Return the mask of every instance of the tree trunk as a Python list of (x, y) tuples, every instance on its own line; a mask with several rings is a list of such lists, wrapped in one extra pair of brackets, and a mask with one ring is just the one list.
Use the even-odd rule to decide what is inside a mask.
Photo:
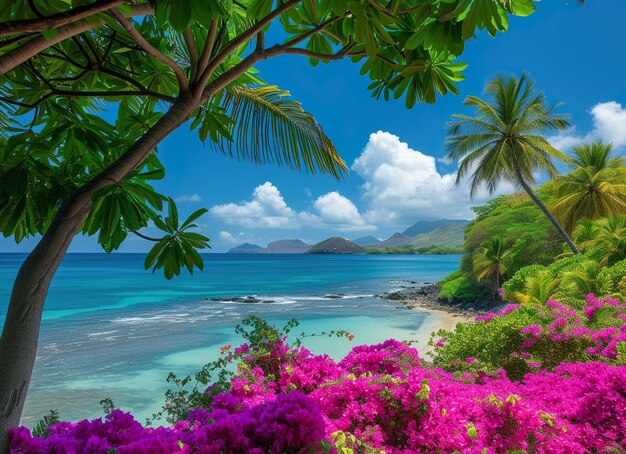
[(56, 271), (73, 238), (80, 229), (90, 210), (94, 192), (103, 187), (117, 183), (141, 164), (161, 141), (188, 119), (194, 107), (193, 98), (185, 97), (180, 99), (121, 157), (88, 183), (74, 192), (62, 205), (50, 226), (38, 244), (22, 265), (14, 283), (0, 344), (0, 454), (8, 450), (8, 430), (19, 423), (35, 360), (42, 315), (49, 286)]
[(567, 233), (553, 216), (547, 208), (538, 198), (533, 192), (532, 190), (525, 181), (521, 174), (518, 174), (518, 178), (519, 182), (525, 191), (531, 199), (541, 210), (550, 221), (569, 246), (575, 255), (580, 254), (577, 248)]

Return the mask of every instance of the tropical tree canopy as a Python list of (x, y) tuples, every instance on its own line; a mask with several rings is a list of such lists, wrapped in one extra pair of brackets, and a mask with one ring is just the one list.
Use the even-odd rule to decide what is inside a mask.
[[(165, 170), (151, 147), (131, 158), (125, 153), (171, 109), (183, 108), (193, 130), (216, 151), (258, 163), (276, 163), (312, 172), (319, 171), (340, 177), (347, 169), (320, 125), (285, 91), (265, 83), (253, 68), (257, 62), (283, 54), (296, 54), (309, 58), (312, 64), (350, 57), (371, 80), (371, 95), (387, 99), (404, 97), (408, 108), (420, 101), (434, 102), (437, 94), (458, 93), (456, 85), (466, 65), (457, 61), (466, 41), (482, 29), (493, 35), (508, 28), (507, 14), (528, 15), (535, 9), (532, 1), (403, 0), (389, 3), (376, 0), (335, 0), (297, 1), (251, 0), (215, 2), (198, 0), (181, 2), (171, 0), (135, 1), (111, 0), (71, 2), (63, 0), (15, 0), (0, 11), (0, 179), (5, 183), (0, 190), (0, 232), (18, 241), (47, 231), (59, 207), (74, 192), (86, 186), (96, 189), (87, 222), (82, 223), (81, 232), (96, 236), (106, 252), (117, 249), (129, 233), (140, 229), (159, 217), (165, 197), (155, 191), (151, 183), (163, 177)], [(171, 248), (154, 247), (178, 255), (180, 264), (201, 266), (199, 261), (184, 259), (192, 250), (208, 246), (208, 238), (177, 232)], [(180, 269), (173, 264), (168, 277)], [(124, 170), (113, 168), (126, 160)]]
[(460, 161), (456, 181), (458, 185), (470, 173), (470, 195), (474, 196), (483, 184), (492, 194), (501, 182), (510, 182), (524, 190), (533, 201), (544, 213), (563, 237), (574, 253), (579, 253), (567, 234), (540, 200), (536, 197), (531, 188), (536, 182), (535, 175), (539, 172), (545, 172), (552, 178), (558, 175), (554, 160), (565, 161), (567, 156), (552, 146), (542, 134), (551, 131), (566, 129), (570, 124), (564, 115), (556, 113), (557, 105), (548, 107), (544, 93), (536, 91), (533, 83), (524, 73), (520, 78), (497, 76), (487, 84), (485, 89), (486, 99), (471, 95), (465, 99), (464, 105), (475, 109), (475, 115), (455, 114), (448, 126), (447, 148), (451, 159)]
[(610, 157), (612, 146), (601, 141), (579, 146), (573, 148), (574, 155), (566, 160), (572, 168), (572, 172), (557, 178), (557, 197), (551, 206), (551, 210), (567, 231), (572, 232), (578, 221), (582, 219), (594, 220), (603, 217), (626, 213), (626, 168), (622, 157)]

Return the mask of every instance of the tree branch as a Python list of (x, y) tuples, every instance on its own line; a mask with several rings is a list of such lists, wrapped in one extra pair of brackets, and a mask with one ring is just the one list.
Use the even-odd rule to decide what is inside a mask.
[[(48, 39), (41, 35), (35, 37), (0, 57), (0, 74), (4, 74), (9, 71), (48, 48), (60, 42), (84, 32), (101, 26), (106, 22), (102, 19), (98, 18), (90, 21), (84, 20), (59, 27), (56, 35)], [(132, 7), (132, 11), (127, 16), (146, 15), (153, 13), (152, 7), (148, 4), (141, 4)]]
[(354, 42), (345, 46), (340, 50), (333, 54), (325, 54), (313, 52), (306, 49), (300, 48), (283, 48), (283, 54), (301, 55), (320, 60), (326, 61), (338, 60), (344, 58), (355, 46)]
[(158, 242), (162, 240), (159, 238), (150, 237), (143, 234), (138, 231), (134, 230), (130, 231), (137, 236), (145, 240), (151, 241), (154, 242)]
[(181, 90), (186, 91), (188, 88), (186, 75), (184, 73), (181, 67), (170, 58), (151, 45), (137, 30), (129, 20), (121, 13), (115, 10), (111, 10), (110, 14), (115, 17), (120, 24), (137, 44), (147, 53), (171, 68), (175, 74)]
[(198, 67), (198, 53), (193, 36), (189, 28), (187, 26), (183, 32), (183, 36), (186, 46), (188, 50), (190, 59), (191, 67), (190, 79), (191, 81), (195, 80), (196, 75)]
[(61, 97), (65, 98), (86, 97), (97, 97), (104, 98), (111, 97), (134, 96), (148, 96), (171, 103), (175, 102), (176, 98), (172, 97), (148, 90), (119, 90), (97, 91), (88, 91), (62, 90), (55, 88), (35, 102), (30, 104), (4, 97), (0, 97), (0, 101), (13, 105), (26, 108), (33, 108), (37, 107), (50, 98)]
[(236, 48), (252, 39), (260, 31), (267, 25), (271, 23), (274, 19), (300, 2), (302, 0), (287, 0), (266, 16), (259, 20), (252, 26), (229, 42), (215, 58), (210, 62), (201, 75), (198, 81), (198, 89), (201, 94), (204, 87), (215, 70)]
[(18, 20), (5, 22), (0, 24), (0, 37), (23, 33), (35, 33), (59, 27), (80, 20), (123, 4), (127, 0), (104, 0), (77, 7), (68, 11), (37, 19)]
[(205, 70), (212, 55), (213, 47), (216, 39), (218, 20), (212, 20), (208, 31), (203, 50), (198, 63), (198, 67), (197, 74), (201, 74)]

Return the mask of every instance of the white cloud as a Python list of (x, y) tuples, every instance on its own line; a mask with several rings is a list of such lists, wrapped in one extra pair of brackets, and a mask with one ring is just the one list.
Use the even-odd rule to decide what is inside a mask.
[(175, 201), (184, 203), (187, 202), (192, 202), (197, 203), (195, 202), (200, 202), (204, 199), (198, 194), (193, 194), (189, 195), (182, 195), (175, 198)]
[[(364, 216), (365, 221), (373, 224), (401, 226), (410, 224), (419, 219), (449, 217), (458, 218), (470, 218), (474, 216), (469, 206), (483, 203), (490, 196), (483, 190), (474, 201), (470, 201), (469, 190), (466, 182), (460, 186), (455, 185), (456, 173), (440, 174), (436, 166), (436, 158), (412, 149), (398, 137), (387, 132), (379, 131), (371, 135), (365, 149), (352, 165), (352, 169), (365, 180), (363, 197), (368, 201), (368, 209)], [(510, 186), (503, 185), (499, 193), (510, 191)]]
[[(227, 224), (255, 228), (282, 229), (294, 229), (304, 226), (313, 228), (330, 229), (345, 231), (366, 231), (372, 230), (376, 228), (366, 224), (355, 205), (347, 198), (336, 192), (330, 192), (316, 199), (313, 205), (318, 214), (305, 211), (297, 211), (288, 206), (277, 187), (270, 182), (266, 182), (254, 189), (251, 200), (238, 203), (231, 203), (213, 206), (209, 211), (211, 215)], [(231, 239), (226, 234), (224, 240)], [(242, 236), (232, 237), (240, 240)]]
[(230, 232), (226, 231), (220, 231), (219, 234), (219, 239), (226, 243), (233, 244), (237, 243), (239, 240), (233, 235)]
[(583, 143), (598, 140), (602, 140), (613, 144), (614, 148), (619, 149), (626, 146), (626, 110), (620, 103), (613, 101), (601, 103), (595, 105), (590, 112), (593, 118), (593, 129), (588, 133), (583, 135), (577, 134), (574, 128), (567, 132), (553, 136), (548, 139), (553, 146), (563, 151), (567, 151), (573, 147)]
[(299, 217), (297, 213), (287, 205), (280, 192), (272, 183), (268, 181), (254, 189), (251, 201), (244, 201), (238, 204), (232, 203), (214, 206), (208, 211), (211, 215), (230, 225), (240, 225), (257, 228), (297, 228), (299, 225)]
[(364, 231), (375, 230), (376, 226), (367, 225), (357, 208), (351, 200), (342, 195), (337, 192), (331, 192), (319, 197), (313, 204), (320, 216), (321, 222), (342, 231)]
[(591, 112), (594, 118), (594, 126), (593, 135), (613, 144), (615, 148), (620, 148), (626, 145), (626, 108), (623, 108), (618, 102), (612, 101), (598, 104), (592, 108)]

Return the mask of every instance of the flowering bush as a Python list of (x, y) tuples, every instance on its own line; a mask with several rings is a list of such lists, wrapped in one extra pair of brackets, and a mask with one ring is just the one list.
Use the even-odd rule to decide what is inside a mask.
[[(504, 369), (486, 370), (480, 349), (471, 356), (454, 358), (458, 367), (451, 371), (421, 360), (416, 349), (392, 339), (373, 346), (357, 346), (339, 363), (325, 355), (314, 355), (298, 343), (291, 347), (278, 329), (258, 337), (257, 328), (268, 329), (268, 324), (256, 323), (243, 346), (223, 348), (221, 362), (237, 364), (237, 371), (225, 380), (208, 387), (202, 399), (188, 399), (193, 394), (184, 394), (185, 406), (198, 406), (169, 427), (143, 427), (128, 414), (115, 409), (103, 419), (73, 423), (61, 422), (49, 427), (47, 437), (33, 437), (25, 427), (12, 430), (11, 453), (192, 453), (385, 453), (389, 454), (428, 453), (503, 453), (507, 452), (568, 453), (597, 452), (609, 446), (626, 446), (626, 366), (615, 364), (624, 344), (617, 344), (615, 356), (609, 346), (624, 333), (621, 327), (607, 332), (598, 318), (614, 317), (622, 321), (623, 303), (589, 297), (584, 318), (553, 302), (542, 310), (547, 313), (524, 314), (524, 308), (514, 307), (506, 314), (488, 317), (469, 326), (504, 325), (517, 328), (525, 318), (531, 322), (517, 329), (518, 359), (533, 371), (513, 381)], [(588, 340), (586, 362), (562, 363), (548, 370), (542, 365), (530, 366), (539, 345), (555, 336), (563, 336), (552, 343), (567, 343), (581, 325), (588, 331), (580, 335)], [(447, 354), (457, 335), (453, 333), (436, 354)], [(181, 414), (177, 411), (166, 412), (169, 418)], [(537, 317), (546, 319), (544, 324), (535, 324)]]
[[(459, 325), (454, 332), (439, 331), (439, 341), (434, 343), (434, 364), (451, 372), (472, 372), (478, 369), (490, 373), (502, 368), (512, 380), (520, 380), (528, 373), (538, 369), (551, 370), (563, 362), (585, 362), (593, 359), (611, 364), (626, 364), (619, 356), (620, 348), (626, 348), (626, 303), (609, 297), (600, 299), (593, 295), (588, 295), (581, 311), (552, 300), (543, 305), (509, 305), (503, 312), (476, 317), (476, 323)], [(463, 360), (472, 356), (479, 361), (469, 367)]]

